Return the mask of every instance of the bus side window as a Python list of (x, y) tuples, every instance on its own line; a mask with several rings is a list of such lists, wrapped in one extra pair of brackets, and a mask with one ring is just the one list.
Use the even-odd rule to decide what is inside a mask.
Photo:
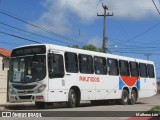
[(49, 77), (52, 78), (60, 78), (64, 77), (64, 69), (63, 56), (62, 55), (49, 53), (48, 58), (48, 65)]
[(139, 76), (139, 72), (138, 63), (136, 62), (129, 62), (130, 66), (131, 76), (134, 77), (138, 77)]
[(66, 70), (67, 72), (76, 73), (78, 72), (78, 63), (77, 54), (68, 52), (66, 52), (65, 55), (65, 64)]
[(107, 71), (109, 75), (117, 75), (115, 76), (119, 75), (118, 61), (119, 60), (108, 58), (107, 61)]
[(93, 60), (92, 56), (89, 55), (79, 54), (79, 68), (81, 73), (92, 74), (93, 74), (94, 70), (93, 72)]
[(154, 66), (151, 64), (149, 64), (147, 65), (148, 73), (149, 78), (155, 78), (154, 70)]
[(142, 63), (139, 63), (140, 76), (141, 77), (147, 77), (147, 68), (146, 64)]
[(129, 76), (130, 75), (129, 68), (128, 61), (120, 60), (119, 63), (120, 71), (120, 75), (123, 76)]
[(105, 75), (107, 74), (106, 63), (106, 59), (102, 57), (94, 57), (94, 69), (96, 74), (100, 74)]

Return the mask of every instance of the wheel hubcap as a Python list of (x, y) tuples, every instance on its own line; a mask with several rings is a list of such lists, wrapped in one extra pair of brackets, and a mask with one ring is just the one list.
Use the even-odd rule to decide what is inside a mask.
[(128, 100), (127, 96), (125, 94), (124, 98), (124, 102), (127, 102)]
[(73, 92), (71, 95), (71, 100), (72, 104), (75, 104), (75, 94)]
[(131, 97), (131, 98), (134, 102), (135, 98), (135, 94), (132, 94)]

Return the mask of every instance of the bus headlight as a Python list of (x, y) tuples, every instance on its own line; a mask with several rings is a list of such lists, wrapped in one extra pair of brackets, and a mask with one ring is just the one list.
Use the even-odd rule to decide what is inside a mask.
[(41, 93), (46, 87), (46, 85), (44, 84), (40, 86), (35, 92), (36, 93)]
[(9, 93), (12, 94), (16, 94), (16, 92), (11, 88), (9, 88)]

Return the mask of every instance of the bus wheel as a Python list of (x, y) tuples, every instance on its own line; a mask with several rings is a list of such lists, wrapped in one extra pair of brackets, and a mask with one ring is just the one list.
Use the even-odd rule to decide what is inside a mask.
[(46, 103), (44, 102), (35, 102), (35, 106), (39, 109), (45, 109), (46, 105)]
[(132, 105), (134, 105), (136, 102), (137, 96), (135, 90), (132, 90), (131, 93), (131, 99), (129, 100), (129, 104)]
[(68, 97), (67, 107), (72, 108), (76, 107), (76, 94), (74, 90), (72, 89), (70, 89)]
[(120, 104), (123, 105), (127, 105), (129, 101), (129, 95), (128, 91), (124, 89), (122, 92), (122, 96), (120, 100), (119, 101)]

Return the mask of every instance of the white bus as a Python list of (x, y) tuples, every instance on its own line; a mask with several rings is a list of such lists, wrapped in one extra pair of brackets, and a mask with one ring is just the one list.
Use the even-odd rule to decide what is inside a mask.
[(35, 105), (39, 108), (45, 108), (47, 103), (62, 102), (66, 102), (68, 107), (75, 107), (79, 106), (81, 100), (89, 100), (93, 104), (101, 103), (110, 100), (114, 100), (119, 101), (119, 103), (123, 105), (130, 104), (135, 104), (137, 98), (149, 97), (155, 95), (157, 92), (156, 82), (155, 67), (152, 61), (143, 60), (115, 55), (102, 53), (83, 50), (55, 45), (49, 44), (36, 44), (32, 45), (24, 46), (13, 49), (11, 56), (10, 64), (9, 77), (9, 91), (8, 93), (10, 102), (35, 102)]

